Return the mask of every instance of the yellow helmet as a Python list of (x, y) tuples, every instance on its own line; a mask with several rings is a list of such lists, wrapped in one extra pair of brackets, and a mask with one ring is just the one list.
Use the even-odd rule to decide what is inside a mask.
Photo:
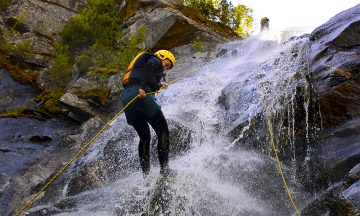
[(172, 64), (172, 68), (175, 64), (176, 60), (173, 54), (170, 52), (166, 50), (160, 50), (156, 52), (155, 55), (156, 56), (160, 59), (162, 60), (169, 59)]

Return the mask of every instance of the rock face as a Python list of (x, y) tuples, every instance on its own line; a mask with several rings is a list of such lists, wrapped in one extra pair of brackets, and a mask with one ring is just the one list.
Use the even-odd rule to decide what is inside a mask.
[[(334, 198), (326, 201), (332, 202), (339, 206), (346, 206), (342, 208), (334, 209), (329, 206), (318, 209), (318, 211), (334, 213), (336, 212), (340, 215), (356, 215), (360, 214), (359, 201), (359, 179), (354, 169), (350, 175), (349, 171), (356, 165), (360, 163), (359, 135), (360, 99), (360, 78), (359, 74), (360, 68), (360, 60), (359, 56), (360, 48), (360, 4), (354, 7), (337, 15), (324, 24), (313, 31), (309, 37), (312, 42), (311, 49), (311, 81), (319, 102), (323, 125), (326, 129), (323, 132), (322, 143), (316, 150), (315, 157), (323, 164), (321, 172), (323, 177), (326, 177), (328, 185), (345, 180), (346, 183), (335, 193)], [(344, 178), (349, 175), (354, 177)], [(342, 210), (345, 212), (338, 212)]]
[[(308, 35), (292, 38), (285, 44), (291, 44), (291, 48), (270, 62), (262, 62), (259, 67), (247, 68), (255, 74), (261, 71), (265, 74), (249, 76), (246, 82), (240, 85), (236, 81), (228, 85), (219, 99), (219, 104), (224, 108), (230, 127), (228, 133), (238, 145), (265, 153), (273, 156), (269, 138), (269, 130), (273, 131), (275, 141), (278, 145), (278, 153), (282, 162), (295, 170), (297, 179), (303, 182), (304, 188), (310, 192), (317, 191), (323, 192), (311, 202), (302, 210), (301, 215), (359, 215), (359, 186), (356, 166), (360, 163), (359, 123), (360, 111), (360, 60), (359, 56), (360, 48), (360, 4), (337, 15)], [(248, 113), (249, 104), (242, 104), (237, 101), (254, 101), (261, 96), (254, 89), (254, 82), (274, 72), (283, 74), (283, 83), (275, 83), (263, 81), (261, 93), (267, 96), (263, 102), (270, 107), (267, 117), (261, 107), (257, 106), (252, 108), (253, 115), (242, 118), (240, 113)], [(272, 94), (273, 89), (283, 89), (285, 94), (278, 96)], [(272, 128), (268, 129), (267, 118), (271, 121)], [(278, 87), (283, 84), (285, 88)], [(287, 74), (293, 74), (290, 78)]]
[[(15, 133), (14, 147), (28, 150), (19, 152), (8, 146), (0, 146), (1, 161), (14, 154), (24, 154), (21, 161), (18, 157), (14, 157), (17, 163), (12, 163), (13, 166), (24, 163), (21, 174), (16, 167), (8, 170), (12, 170), (14, 175), (2, 171), (0, 175), (0, 214), (8, 214), (21, 204), (27, 198), (41, 187), (54, 173), (61, 166), (61, 162), (67, 161), (79, 147), (85, 143), (105, 123), (99, 117), (106, 120), (123, 107), (118, 100), (122, 89), (120, 74), (116, 73), (108, 77), (94, 76), (88, 71), (75, 71), (72, 82), (66, 87), (66, 93), (61, 97), (60, 102), (64, 107), (63, 112), (71, 122), (62, 118), (58, 121), (48, 120), (42, 123), (29, 123), (23, 119), (15, 120), (15, 124), (7, 124), (13, 120), (1, 120), (0, 124), (11, 130), (20, 130), (18, 126), (33, 128), (43, 128), (38, 125), (46, 125), (51, 132), (53, 127), (60, 133), (31, 133), (25, 136), (20, 132)], [(234, 33), (223, 26), (218, 27), (225, 31), (221, 34), (206, 24), (197, 21), (181, 11), (183, 5), (181, 0), (156, 1), (148, 0), (125, 0), (119, 1), (119, 11), (124, 22), (124, 32), (129, 36), (136, 31), (139, 26), (143, 25), (147, 28), (148, 36), (142, 48), (152, 51), (158, 49), (172, 49), (177, 58), (178, 65), (168, 79), (172, 80), (194, 68), (200, 63), (215, 58), (219, 43), (225, 42), (236, 37)], [(30, 42), (34, 54), (22, 53), (6, 53), (10, 56), (15, 56), (19, 64), (29, 67), (40, 73), (37, 83), (40, 89), (47, 89), (46, 77), (51, 69), (50, 66), (55, 54), (55, 44), (61, 40), (58, 33), (67, 22), (87, 5), (87, 0), (13, 0), (5, 13), (1, 14), (0, 25), (1, 33), (12, 28), (18, 32), (10, 38), (6, 38), (8, 43), (19, 44), (26, 41)], [(53, 200), (60, 192), (64, 186), (68, 186), (68, 195), (77, 194), (86, 190), (101, 186), (105, 183), (138, 168), (138, 161), (133, 159), (133, 151), (118, 146), (122, 140), (109, 140), (104, 147), (103, 157), (96, 161), (77, 165), (77, 169), (72, 171), (70, 180), (60, 179), (45, 194), (49, 201)], [(23, 105), (34, 107), (42, 105), (27, 100), (35, 97), (37, 92), (30, 87), (14, 83), (4, 70), (0, 70), (0, 77), (0, 110), (3, 111)], [(182, 125), (170, 122), (173, 143), (178, 143), (171, 153), (171, 157), (188, 150), (192, 132)], [(194, 38), (203, 43), (200, 49), (194, 45)], [(62, 121), (64, 129), (57, 129)], [(153, 152), (153, 158), (156, 163), (156, 154)], [(129, 136), (136, 137), (132, 131)], [(118, 158), (121, 153), (125, 158)], [(49, 212), (55, 213), (56, 209)]]
[(12, 27), (14, 23), (18, 23), (16, 28), (21, 33), (10, 40), (15, 43), (16, 43), (28, 40), (32, 42), (32, 48), (35, 54), (34, 56), (23, 56), (22, 59), (27, 63), (36, 65), (40, 67), (45, 67), (49, 66), (49, 62), (54, 55), (54, 44), (58, 39), (57, 33), (59, 32), (65, 23), (69, 21), (74, 14), (86, 6), (86, 1), (62, 0), (39, 1), (35, 0), (26, 1), (18, 0), (11, 4), (7, 13), (8, 15), (3, 18), (4, 22), (8, 28)]
[[(143, 25), (146, 27), (148, 33), (148, 37), (145, 42), (144, 46), (154, 50), (166, 48), (169, 49), (192, 43), (197, 37), (204, 42), (212, 42), (223, 43), (229, 40), (227, 38), (236, 38), (236, 35), (232, 32), (227, 31), (226, 33), (221, 33), (213, 31), (212, 29), (204, 24), (197, 22), (183, 14), (183, 13), (167, 3), (162, 1), (140, 1), (140, 7), (134, 16), (127, 20), (125, 24), (128, 28), (129, 34), (134, 34), (139, 27)], [(225, 27), (221, 27), (225, 30)]]
[[(88, 163), (81, 163), (73, 168), (73, 172), (70, 177), (67, 189), (67, 194), (71, 196), (76, 195), (82, 192), (103, 186), (107, 182), (115, 180), (125, 175), (140, 169), (137, 154), (137, 140), (133, 138), (133, 142), (129, 142), (129, 137), (136, 137), (135, 133), (129, 125), (128, 127), (124, 121), (125, 130), (122, 131), (122, 136), (116, 139), (112, 139), (102, 144), (104, 147), (101, 155), (94, 160)], [(170, 139), (171, 146), (169, 156), (173, 158), (184, 153), (190, 149), (192, 131), (185, 127), (185, 126), (175, 122), (169, 121), (169, 126), (171, 141)], [(154, 165), (158, 165), (157, 147), (157, 139), (155, 135), (152, 140), (151, 145), (151, 163)]]
[(341, 123), (347, 120), (360, 117), (360, 112), (359, 108), (360, 104), (360, 78), (359, 74), (360, 68), (359, 50), (360, 38), (360, 4), (353, 8), (338, 14), (323, 25), (314, 30), (310, 36), (310, 40), (314, 42), (311, 47), (311, 76), (315, 91), (318, 95), (321, 108), (321, 112), (326, 114), (323, 118), (324, 127), (330, 127)]
[[(307, 189), (323, 192), (302, 209), (302, 215), (359, 215), (360, 197), (360, 174), (359, 170), (360, 158), (359, 142), (360, 138), (360, 58), (360, 4), (336, 16), (309, 34), (289, 40), (294, 42), (289, 52), (271, 62), (266, 62), (259, 68), (269, 73), (284, 62), (293, 70), (297, 71), (292, 78), (297, 85), (290, 82), (281, 84), (295, 88), (289, 104), (269, 114), (276, 132), (276, 142), (285, 144), (278, 148), (281, 161), (288, 165), (293, 163), (296, 173)], [(119, 96), (122, 90), (120, 74), (115, 74), (107, 78), (99, 77), (94, 78), (87, 71), (76, 74), (60, 101), (68, 109), (67, 116), (83, 124), (81, 126), (68, 123), (62, 126), (49, 121), (43, 122), (19, 119), (1, 119), (0, 124), (9, 130), (3, 135), (0, 147), (1, 160), (10, 165), (0, 170), (0, 214), (7, 214), (16, 207), (27, 197), (37, 191), (72, 154), (105, 124), (99, 116), (110, 116), (120, 109)], [(226, 31), (220, 33), (214, 30), (206, 23), (197, 22), (192, 15), (182, 13), (182, 1), (123, 0), (119, 8), (124, 21), (124, 31), (129, 36), (141, 26), (147, 27), (148, 37), (142, 47), (149, 50), (172, 49), (177, 58), (178, 65), (168, 77), (173, 80), (196, 68), (203, 63), (228, 53), (236, 55), (234, 50), (219, 50), (219, 44), (230, 40), (234, 35)], [(0, 29), (13, 27), (20, 33), (9, 40), (15, 44), (29, 39), (35, 52), (34, 56), (21, 56), (22, 62), (47, 70), (54, 55), (54, 43), (59, 40), (57, 33), (70, 18), (87, 5), (85, 0), (18, 0), (13, 2), (6, 16), (1, 19)], [(125, 129), (121, 137), (113, 140), (102, 138), (103, 144), (102, 152), (96, 152), (92, 149), (78, 161), (65, 177), (59, 179), (37, 204), (54, 201), (65, 186), (67, 196), (77, 195), (84, 191), (96, 188), (138, 169), (136, 133), (121, 119)], [(254, 72), (242, 86), (236, 81), (226, 87), (218, 101), (228, 118), (224, 124), (230, 124), (228, 134), (236, 144), (272, 155), (272, 150), (269, 144), (267, 120), (261, 107), (255, 107), (253, 116), (241, 119), (239, 113), (247, 111), (249, 107), (237, 101), (244, 100), (253, 101), (262, 96), (252, 89), (257, 78), (257, 67), (248, 69)], [(26, 100), (35, 94), (32, 89), (16, 85), (1, 69), (0, 74), (0, 110), (27, 104)], [(178, 123), (169, 121), (172, 142), (175, 146), (169, 154), (174, 157), (189, 150), (193, 131)], [(72, 201), (67, 199), (57, 203), (50, 212), (56, 213), (58, 207)], [(290, 98), (282, 95), (268, 104), (273, 105)], [(9, 84), (27, 93), (19, 96), (14, 88), (8, 88)], [(265, 82), (265, 94), (271, 91), (271, 84)], [(196, 39), (203, 43), (200, 49), (195, 44)], [(153, 163), (157, 163), (155, 150), (152, 154)], [(103, 100), (103, 95), (110, 97), (112, 101)], [(156, 145), (156, 139), (152, 139), (152, 146)], [(28, 149), (30, 153), (21, 151), (18, 149)], [(92, 94), (100, 92), (105, 89), (104, 94)], [(24, 131), (18, 127), (27, 127)], [(293, 62), (302, 63), (294, 66)], [(294, 153), (297, 157), (288, 156)], [(266, 44), (264, 49), (272, 45)], [(92, 160), (94, 153), (97, 158)], [(32, 187), (35, 182), (38, 186)]]
[(34, 106), (36, 105), (28, 100), (32, 99), (36, 96), (36, 92), (35, 91), (31, 86), (25, 85), (20, 84), (12, 80), (12, 79), (6, 71), (2, 69), (0, 69), (0, 112), (4, 112), (8, 110), (15, 109), (21, 106)]
[(0, 124), (2, 131), (0, 138), (0, 168), (0, 215), (8, 215), (12, 209), (17, 208), (23, 200), (26, 193), (49, 176), (54, 170), (58, 169), (59, 165), (70, 156), (77, 146), (72, 143), (63, 142), (64, 135), (73, 133), (77, 131), (77, 126), (74, 126), (73, 123), (62, 119), (47, 121), (42, 121), (24, 118), (0, 118)]

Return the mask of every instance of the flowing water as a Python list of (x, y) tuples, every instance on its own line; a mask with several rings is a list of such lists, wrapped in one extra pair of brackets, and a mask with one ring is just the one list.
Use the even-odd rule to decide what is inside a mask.
[[(252, 37), (245, 40), (226, 44), (225, 48), (236, 50), (203, 67), (172, 85), (158, 96), (165, 116), (171, 124), (180, 125), (192, 133), (186, 151), (171, 157), (170, 167), (177, 172), (175, 176), (163, 178), (159, 175), (159, 167), (155, 158), (153, 162), (150, 175), (144, 180), (138, 165), (137, 145), (138, 139), (133, 129), (126, 125), (124, 116), (119, 117), (110, 127), (91, 147), (77, 165), (93, 161), (105, 154), (104, 144), (114, 139), (122, 153), (114, 167), (119, 166), (126, 170), (121, 176), (98, 189), (87, 191), (72, 197), (65, 197), (67, 188), (65, 187), (63, 201), (75, 203), (73, 207), (57, 215), (253, 215), (292, 215), (294, 211), (285, 190), (274, 159), (266, 154), (261, 154), (242, 148), (237, 142), (250, 127), (250, 124), (242, 128), (242, 132), (235, 140), (228, 137), (228, 133), (237, 125), (249, 121), (259, 113), (272, 113), (285, 107), (279, 100), (289, 100), (285, 109), (289, 116), (294, 115), (292, 100), (294, 93), (292, 85), (283, 85), (289, 77), (294, 77), (295, 71), (286, 69), (297, 63), (289, 59), (294, 45), (307, 39), (301, 39), (283, 44), (279, 40), (257, 37)], [(289, 186), (297, 204), (301, 206), (305, 198), (293, 174), (291, 167), (284, 167)], [(287, 131), (290, 144), (294, 145), (294, 118), (287, 118), (289, 125)], [(219, 98), (225, 93), (230, 104), (226, 109), (221, 104)], [(229, 84), (242, 89), (231, 93), (232, 89), (225, 89)], [(286, 56), (275, 62), (276, 56)], [(291, 151), (291, 157), (295, 157), (295, 152)], [(270, 150), (272, 144), (268, 143)]]

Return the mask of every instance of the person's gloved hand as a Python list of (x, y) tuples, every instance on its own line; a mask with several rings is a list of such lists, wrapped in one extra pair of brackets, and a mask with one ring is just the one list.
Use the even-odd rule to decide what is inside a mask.
[(162, 82), (161, 85), (162, 85), (161, 88), (167, 88), (169, 84), (165, 82)]
[(142, 89), (140, 87), (138, 97), (141, 98), (145, 98), (146, 96), (146, 92)]

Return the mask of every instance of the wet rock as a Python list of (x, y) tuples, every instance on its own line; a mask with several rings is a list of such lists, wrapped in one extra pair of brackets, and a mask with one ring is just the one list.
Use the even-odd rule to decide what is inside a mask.
[(10, 183), (10, 177), (8, 175), (1, 173), (0, 174), (0, 197), (3, 194), (7, 187)]
[(36, 136), (32, 136), (32, 137), (28, 139), (32, 142), (39, 142), (37, 143), (44, 142), (48, 142), (52, 140), (52, 138), (47, 136), (35, 135)]
[[(25, 118), (4, 118), (0, 120), (0, 126), (2, 130), (0, 137), (0, 149), (9, 150), (4, 152), (0, 151), (0, 173), (3, 173), (11, 178), (9, 186), (4, 191), (0, 198), (0, 215), (9, 215), (12, 210), (18, 209), (20, 205), (24, 203), (24, 199), (28, 200), (29, 196), (39, 190), (39, 188), (31, 193), (31, 189), (49, 177), (56, 169), (57, 171), (62, 162), (67, 160), (72, 154), (69, 146), (62, 144), (63, 136), (76, 131), (76, 127), (65, 119), (59, 120), (51, 120), (41, 121)], [(31, 137), (51, 137), (52, 140), (45, 138), (46, 142), (40, 145), (38, 143), (43, 141), (43, 139), (30, 141)]]
[[(333, 183), (338, 181), (345, 177), (350, 170), (356, 165), (360, 163), (360, 119), (356, 119), (346, 123), (331, 130), (324, 132), (325, 136), (323, 139), (323, 144), (316, 150), (315, 157), (319, 157), (318, 161), (322, 161), (323, 167), (322, 169), (317, 171), (322, 173), (322, 176), (326, 177), (328, 182)], [(355, 169), (351, 172), (355, 175)]]
[[(191, 149), (192, 135), (194, 133), (192, 130), (178, 122), (170, 120), (168, 120), (170, 145), (169, 154), (169, 158), (174, 158), (181, 155), (185, 154)], [(151, 157), (152, 161), (154, 164), (158, 164), (157, 141), (157, 136), (154, 136), (151, 142)]]
[(341, 193), (346, 186), (346, 182), (339, 182), (328, 189), (309, 202), (310, 203), (301, 210), (300, 214), (305, 216), (322, 215), (341, 215), (348, 216), (357, 215), (356, 210), (353, 205), (345, 200)]
[(88, 139), (97, 133), (100, 129), (105, 123), (97, 116), (95, 117), (90, 119), (81, 125), (81, 140), (84, 141)]
[[(344, 216), (360, 215), (360, 177), (354, 177), (352, 178), (348, 178), (339, 182), (334, 184), (327, 189), (308, 203), (301, 211), (301, 215), (310, 215), (308, 216), (317, 215), (324, 215), (322, 214), (331, 215), (346, 215)], [(355, 167), (348, 173), (354, 173), (359, 167)]]
[(199, 69), (205, 64), (210, 61), (216, 58), (216, 54), (218, 49), (220, 48), (220, 44), (215, 42), (204, 42), (203, 47), (202, 45), (203, 50), (201, 52), (195, 48), (194, 44), (185, 45), (174, 48), (171, 51), (176, 57), (177, 62), (173, 69), (168, 73), (166, 79), (170, 81), (174, 80), (186, 74)]
[(360, 80), (357, 74), (360, 69), (360, 60), (357, 53), (360, 51), (359, 43), (360, 45), (360, 5), (356, 6), (338, 14), (332, 18), (326, 23), (317, 28), (311, 33), (310, 38), (312, 42), (311, 49), (311, 79), (318, 96), (323, 115), (323, 123), (325, 127), (331, 127), (343, 123), (344, 121), (356, 118), (360, 116), (360, 111), (358, 108), (360, 105)]
[(90, 119), (85, 122), (81, 125), (80, 130), (81, 133), (73, 135), (70, 135), (66, 138), (71, 142), (76, 143), (80, 145), (83, 144), (85, 144), (87, 140), (88, 140), (97, 133), (104, 124), (104, 122), (97, 116), (95, 117)]
[(29, 210), (24, 213), (24, 216), (42, 216), (53, 215), (57, 214), (62, 212), (61, 211), (55, 207), (51, 206), (38, 206)]
[(345, 198), (347, 200), (353, 204), (354, 208), (354, 212), (357, 212), (357, 214), (360, 214), (360, 180), (353, 184), (348, 188), (344, 191), (343, 190), (342, 194)]
[(75, 174), (74, 175), (71, 179), (68, 185), (67, 195), (72, 196), (88, 190), (93, 190), (91, 189), (102, 187), (105, 182), (106, 178), (106, 174), (104, 172), (105, 168), (104, 165), (101, 160), (92, 163), (86, 164), (82, 167), (80, 171)]
[(349, 172), (348, 176), (353, 179), (360, 179), (360, 163), (358, 164), (352, 168)]

